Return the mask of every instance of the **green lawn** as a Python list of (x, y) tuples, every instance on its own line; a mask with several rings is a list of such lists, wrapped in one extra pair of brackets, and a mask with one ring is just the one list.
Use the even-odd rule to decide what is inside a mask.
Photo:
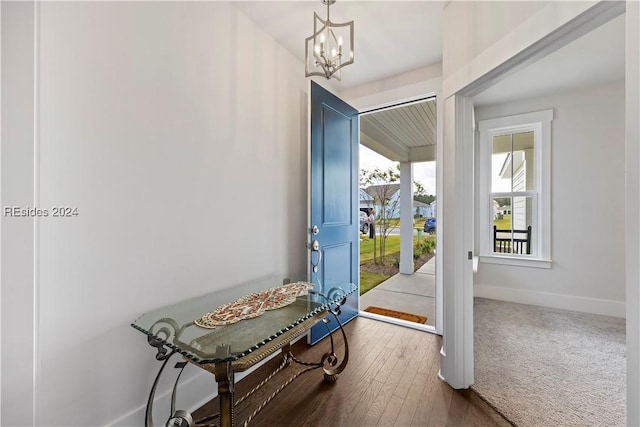
[[(373, 260), (373, 247), (374, 239), (369, 239), (367, 235), (363, 235), (363, 239), (360, 243), (360, 264), (362, 264)], [(400, 235), (389, 235), (386, 240), (386, 254), (400, 251)], [(380, 242), (380, 236), (376, 236), (376, 249), (379, 254)]]
[(498, 229), (507, 229), (507, 230), (511, 229), (511, 215), (509, 214), (505, 214), (502, 219), (496, 220), (493, 221), (494, 225), (496, 225)]
[(360, 295), (362, 295), (368, 291), (372, 289), (390, 277), (386, 275), (382, 274), (373, 273), (364, 271), (360, 271)]
[[(360, 295), (362, 295), (390, 277), (389, 275), (373, 273), (360, 270)], [(394, 258), (399, 258), (400, 246), (400, 235), (391, 235), (387, 237), (385, 255), (386, 262), (390, 262)], [(373, 239), (369, 239), (368, 236), (364, 236), (360, 243), (360, 264), (373, 263)], [(380, 236), (376, 236), (377, 251), (379, 252)], [(435, 236), (426, 235), (422, 238), (435, 239)], [(416, 236), (413, 237), (414, 243), (418, 240)]]
[(391, 218), (393, 219), (388, 219), (388, 222), (391, 227), (399, 227), (400, 224), (400, 220), (399, 219), (395, 219)]
[[(400, 219), (394, 218), (390, 218), (392, 219), (387, 219), (388, 223), (389, 223), (390, 227), (399, 227), (400, 225)], [(416, 228), (420, 227), (421, 228), (424, 224), (424, 220), (425, 222), (426, 218), (415, 218), (413, 222), (413, 223)]]
[[(362, 264), (373, 261), (373, 247), (374, 239), (369, 239), (367, 235), (362, 235), (363, 240), (360, 243), (360, 264)], [(391, 258), (391, 255), (396, 254), (400, 252), (400, 235), (389, 235), (386, 240), (385, 257)], [(379, 254), (380, 242), (380, 236), (376, 236), (376, 249)], [(423, 238), (435, 239), (434, 235), (423, 234)], [(414, 243), (419, 239), (415, 235), (413, 238)]]
[[(390, 277), (389, 275), (373, 273), (360, 270), (360, 295), (362, 295)], [(360, 264), (363, 264), (373, 262), (373, 248), (374, 240), (368, 238), (368, 235), (362, 235), (363, 239), (360, 243)], [(400, 235), (389, 235), (386, 240), (386, 256), (400, 251)], [(380, 242), (380, 237), (378, 234), (375, 239), (376, 241), (376, 249), (379, 254)]]

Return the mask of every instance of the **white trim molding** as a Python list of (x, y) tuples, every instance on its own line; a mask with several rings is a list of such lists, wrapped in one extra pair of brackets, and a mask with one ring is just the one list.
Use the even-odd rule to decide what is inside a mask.
[(553, 1), (510, 32), (477, 55), (469, 62), (451, 74), (443, 76), (443, 96), (447, 98), (455, 94), (469, 96), (478, 94), (510, 73), (518, 70), (544, 57), (624, 12), (626, 1), (605, 1), (589, 0), (587, 1)]
[[(553, 109), (478, 121), (480, 143), (479, 148), (479, 166), (478, 170), (479, 188), (479, 228), (478, 233), (481, 262), (489, 262), (498, 264), (517, 265), (545, 268), (550, 268), (551, 258), (551, 124), (554, 117)], [(492, 245), (491, 225), (493, 221), (492, 210), (492, 194), (491, 184), (492, 140), (493, 136), (504, 133), (516, 133), (534, 131), (534, 174), (533, 178), (534, 188), (529, 191), (517, 193), (533, 196), (534, 204), (532, 222), (534, 247), (531, 255), (513, 255), (507, 256), (494, 254)], [(513, 191), (503, 195), (516, 195)]]
[(442, 282), (448, 284), (443, 288), (444, 299), (443, 344), (441, 351), (439, 376), (456, 389), (469, 388), (473, 383), (474, 370), (473, 355), (473, 252), (473, 159), (473, 102), (469, 97), (455, 96), (445, 100), (444, 111), (444, 128), (443, 161), (439, 168), (456, 172), (444, 176), (443, 191), (438, 197), (443, 207), (442, 213), (438, 217), (439, 235), (446, 236), (442, 245), (444, 250), (437, 255), (443, 257)]
[(485, 298), (516, 303), (561, 309), (607, 316), (621, 318), (625, 318), (625, 314), (626, 306), (626, 302), (576, 296), (534, 291), (529, 290), (489, 285), (478, 285), (474, 285), (475, 297)]
[(492, 256), (480, 256), (479, 259), (480, 263), (496, 264), (525, 267), (537, 268), (550, 269), (552, 266), (552, 260), (548, 259), (533, 259), (523, 258), (508, 256), (500, 256), (494, 255)]
[(626, 388), (627, 392), (627, 425), (640, 425), (640, 233), (640, 3), (629, 0), (626, 4), (625, 29), (625, 115), (626, 119), (625, 192), (625, 231), (627, 238), (625, 242), (625, 269), (627, 320), (626, 330), (627, 368)]

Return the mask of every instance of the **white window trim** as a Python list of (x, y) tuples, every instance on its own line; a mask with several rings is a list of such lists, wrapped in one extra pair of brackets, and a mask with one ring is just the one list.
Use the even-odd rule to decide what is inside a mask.
[[(551, 122), (553, 118), (553, 109), (535, 112), (479, 121), (478, 125), (480, 140), (479, 194), (480, 262), (488, 263), (543, 268), (551, 268), (551, 182)], [(491, 174), (492, 136), (498, 133), (524, 131), (534, 130), (536, 150), (534, 150), (536, 174), (534, 179), (538, 195), (533, 219), (534, 223), (538, 225), (535, 236), (538, 243), (536, 247), (536, 253), (531, 255), (502, 255), (493, 253), (491, 227), (492, 222), (491, 183)]]

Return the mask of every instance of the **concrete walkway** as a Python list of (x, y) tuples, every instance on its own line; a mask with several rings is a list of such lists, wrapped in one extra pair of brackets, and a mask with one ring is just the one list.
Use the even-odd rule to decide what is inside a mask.
[(360, 309), (365, 310), (369, 305), (428, 317), (426, 325), (435, 326), (435, 256), (412, 275), (398, 274), (393, 276), (360, 297)]

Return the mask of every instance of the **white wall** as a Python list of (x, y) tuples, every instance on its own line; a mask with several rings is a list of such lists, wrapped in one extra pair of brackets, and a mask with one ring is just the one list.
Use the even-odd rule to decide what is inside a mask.
[[(468, 2), (461, 4), (450, 2), (446, 4), (447, 11), (443, 17), (443, 48), (447, 53), (444, 63), (444, 74), (448, 76), (463, 68), (468, 62), (494, 44), (516, 27), (533, 15), (548, 6), (550, 2), (539, 1), (521, 2), (516, 7), (510, 2)], [(463, 20), (465, 25), (460, 25)], [(452, 35), (455, 30), (455, 37)]]
[(457, 2), (447, 2), (443, 16), (443, 93), (447, 98), (493, 70), (500, 65), (573, 20), (599, 2), (595, 1), (537, 1), (523, 2), (465, 1)]
[(431, 66), (425, 67), (402, 74), (341, 91), (339, 96), (360, 111), (394, 105), (400, 102), (411, 100), (422, 97), (440, 94), (441, 88), (442, 64), (436, 64)]
[[(143, 335), (128, 326), (136, 317), (150, 309), (270, 273), (305, 274), (306, 178), (306, 82), (301, 71), (304, 66), (228, 2), (58, 3), (41, 3), (38, 46), (39, 108), (39, 189), (40, 207), (78, 206), (77, 218), (42, 218), (36, 245), (40, 304), (36, 359), (41, 368), (36, 388), (38, 418), (41, 425), (142, 425), (142, 410), (159, 364)], [(179, 406), (189, 409), (206, 397), (200, 392), (216, 390), (212, 376), (188, 366), (179, 396)], [(19, 409), (3, 405), (3, 416), (10, 417)], [(29, 414), (19, 413), (22, 424), (31, 425)], [(12, 392), (10, 386), (3, 383), (3, 396)], [(169, 382), (165, 382), (159, 393), (168, 392)]]
[[(624, 187), (624, 81), (617, 81), (546, 96), (502, 104), (475, 108), (476, 121), (548, 109), (554, 109), (551, 144), (551, 254), (553, 262), (551, 269), (529, 268), (481, 263), (474, 277), (475, 295), (510, 301), (550, 306), (621, 317), (625, 316), (625, 272)], [(476, 226), (476, 244), (480, 231)]]
[[(0, 372), (2, 393), (0, 403), (0, 425), (17, 425), (31, 418), (33, 403), (33, 354), (34, 350), (33, 329), (33, 260), (34, 252), (33, 237), (34, 229), (33, 222), (27, 218), (13, 218), (4, 216), (4, 206), (33, 206), (33, 161), (34, 157), (33, 132), (33, 104), (34, 100), (33, 75), (33, 27), (34, 5), (28, 2), (2, 2), (0, 6), (2, 31), (1, 48), (2, 71), (1, 82), (2, 93), (1, 102), (2, 113), (0, 167), (3, 216), (1, 223), (1, 286), (0, 290), (1, 354)], [(5, 412), (4, 408), (12, 408), (11, 413)]]

